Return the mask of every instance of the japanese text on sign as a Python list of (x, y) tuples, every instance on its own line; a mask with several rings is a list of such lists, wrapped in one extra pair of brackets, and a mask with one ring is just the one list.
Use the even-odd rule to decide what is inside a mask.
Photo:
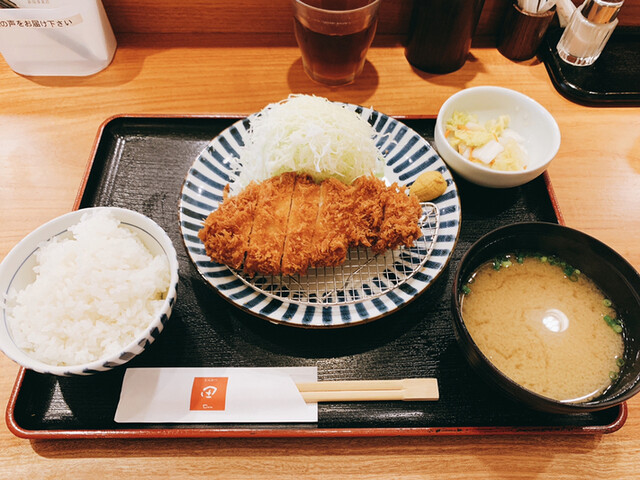
[(34, 19), (30, 20), (29, 19), (15, 20), (0, 20), (0, 28), (63, 28), (73, 26), (83, 22), (82, 16), (79, 14), (63, 19), (41, 20)]

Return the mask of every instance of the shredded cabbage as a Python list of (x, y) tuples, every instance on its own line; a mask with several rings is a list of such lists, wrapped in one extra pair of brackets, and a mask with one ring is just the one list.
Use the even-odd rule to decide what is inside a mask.
[(348, 185), (358, 177), (372, 173), (377, 176), (383, 176), (383, 159), (374, 142), (375, 131), (371, 125), (357, 113), (339, 104), (331, 102), (326, 98), (309, 95), (290, 95), (286, 100), (268, 105), (251, 119), (249, 138), (245, 146), (240, 149), (239, 158), (231, 160), (240, 171), (238, 179), (230, 185), (230, 193), (235, 196), (252, 181), (262, 181), (289, 171), (293, 171), (310, 174), (317, 183), (332, 176)]
[(455, 111), (446, 124), (446, 137), (451, 145), (464, 157), (472, 162), (479, 163), (495, 170), (512, 171), (523, 170), (527, 168), (527, 154), (521, 143), (523, 139), (515, 132), (509, 128), (510, 119), (508, 115), (501, 115), (496, 119), (490, 120), (483, 125), (479, 123), (477, 116), (467, 112)]

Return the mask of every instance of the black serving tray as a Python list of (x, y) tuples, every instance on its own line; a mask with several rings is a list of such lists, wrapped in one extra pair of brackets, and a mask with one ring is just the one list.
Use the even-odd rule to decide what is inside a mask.
[(540, 55), (555, 88), (564, 96), (574, 102), (588, 106), (640, 106), (640, 27), (625, 26), (616, 28), (599, 58), (589, 67), (578, 67), (568, 64), (560, 59), (555, 49), (564, 29), (554, 27), (547, 32), (540, 50)]
[[(121, 116), (108, 120), (101, 129), (75, 206), (79, 208), (95, 206), (117, 206), (136, 210), (149, 216), (165, 228), (177, 248), (180, 266), (180, 281), (176, 306), (163, 334), (146, 351), (127, 365), (133, 367), (218, 367), (317, 366), (319, 380), (438, 377), (441, 398), (436, 402), (369, 402), (320, 404), (318, 424), (236, 425), (192, 424), (116, 424), (113, 419), (126, 366), (88, 377), (59, 378), (21, 369), (7, 409), (8, 426), (15, 435), (28, 438), (113, 437), (148, 437), (438, 435), (508, 433), (608, 433), (622, 427), (626, 417), (626, 405), (592, 413), (573, 415), (544, 414), (523, 408), (477, 378), (465, 361), (455, 341), (451, 320), (450, 300), (452, 277), (462, 255), (477, 238), (497, 227), (519, 221), (562, 222), (546, 174), (521, 187), (504, 190), (485, 189), (456, 178), (462, 201), (462, 223), (460, 235), (449, 265), (429, 289), (400, 311), (372, 323), (334, 330), (311, 330), (273, 324), (252, 316), (231, 305), (202, 280), (185, 251), (178, 223), (178, 200), (184, 176), (199, 153), (215, 135), (234, 122), (236, 118), (201, 117), (139, 117)], [(435, 120), (405, 117), (402, 121), (432, 142)]]

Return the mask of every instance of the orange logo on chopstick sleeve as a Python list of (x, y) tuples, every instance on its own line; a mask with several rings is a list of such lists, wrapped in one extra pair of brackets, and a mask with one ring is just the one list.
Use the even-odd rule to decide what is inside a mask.
[(228, 381), (228, 377), (195, 377), (193, 383), (191, 394), (190, 406), (190, 410), (225, 410), (227, 385)]

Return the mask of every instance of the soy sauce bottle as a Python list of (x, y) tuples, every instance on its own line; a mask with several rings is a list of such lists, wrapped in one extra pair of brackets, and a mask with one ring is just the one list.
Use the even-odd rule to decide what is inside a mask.
[(466, 61), (470, 48), (472, 38), (484, 4), (484, 0), (414, 0), (407, 44), (405, 51), (405, 55), (410, 64), (422, 71), (433, 73), (448, 73), (457, 70), (463, 66)]

